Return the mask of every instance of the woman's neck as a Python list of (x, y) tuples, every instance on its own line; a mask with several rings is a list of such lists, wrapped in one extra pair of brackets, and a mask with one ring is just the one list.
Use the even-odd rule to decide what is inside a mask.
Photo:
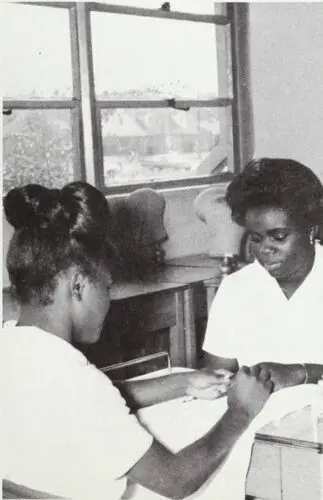
[(68, 316), (62, 311), (58, 312), (56, 308), (51, 306), (37, 306), (25, 304), (21, 305), (19, 319), (16, 326), (33, 326), (55, 335), (71, 343), (71, 329), (69, 323)]

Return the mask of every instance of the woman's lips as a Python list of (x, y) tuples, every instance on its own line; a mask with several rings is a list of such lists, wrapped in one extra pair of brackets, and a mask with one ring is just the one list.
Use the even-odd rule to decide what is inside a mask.
[(264, 262), (262, 264), (265, 269), (269, 271), (274, 270), (280, 267), (281, 266), (281, 262)]

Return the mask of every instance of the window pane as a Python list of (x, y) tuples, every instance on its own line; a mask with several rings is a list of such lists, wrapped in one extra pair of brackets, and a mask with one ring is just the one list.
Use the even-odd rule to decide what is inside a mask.
[(32, 6), (5, 3), (1, 6), (2, 20), (2, 37), (3, 42), (2, 65), (3, 93), (6, 98), (55, 98), (72, 96), (72, 79), (71, 56), (69, 21), (69, 13), (67, 9)]
[[(162, 99), (172, 97), (180, 98), (207, 99), (219, 96), (217, 49), (216, 42), (216, 31), (226, 33), (226, 27), (211, 24), (171, 20), (93, 12), (91, 16), (95, 83), (97, 97), (104, 99)], [(229, 89), (225, 92), (221, 89), (223, 98), (228, 95)]]
[(207, 175), (221, 163), (219, 172), (228, 171), (227, 146), (230, 142), (225, 131), (220, 131), (223, 127), (223, 111), (215, 108), (193, 108), (187, 112), (168, 109), (132, 109), (102, 110), (101, 114), (104, 160), (104, 171), (105, 185), (110, 186), (120, 184), (185, 178), (203, 175)]
[[(213, 13), (221, 14), (225, 14), (225, 4), (222, 4), (213, 0), (171, 0), (170, 2), (172, 11), (184, 12), (202, 14), (215, 14)], [(159, 9), (164, 2), (161, 0), (105, 0), (103, 3), (132, 6), (133, 7), (141, 7), (153, 9)], [(218, 10), (221, 6), (221, 12)]]
[(13, 111), (12, 115), (3, 117), (3, 189), (5, 193), (13, 187), (31, 183), (38, 183), (50, 187), (60, 187), (74, 179), (75, 151), (72, 144), (71, 118), (69, 110), (25, 110), (23, 111)]

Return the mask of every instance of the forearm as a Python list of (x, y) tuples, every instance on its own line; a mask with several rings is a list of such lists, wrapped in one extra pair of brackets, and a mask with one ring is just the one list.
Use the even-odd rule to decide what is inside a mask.
[[(183, 480), (183, 487), (185, 490), (185, 494), (190, 495), (202, 486), (212, 474), (214, 474), (226, 459), (238, 439), (247, 428), (252, 418), (245, 414), (234, 412), (228, 410), (217, 424), (204, 436), (199, 440), (179, 452), (176, 456), (177, 459), (181, 459), (182, 468), (176, 464), (177, 471), (182, 470), (183, 474), (178, 477), (178, 480)], [(187, 471), (189, 471), (189, 478), (187, 472)]]
[(149, 406), (180, 397), (185, 395), (188, 385), (188, 379), (192, 372), (191, 370), (187, 372), (177, 373), (169, 375), (142, 380), (117, 381), (113, 383), (120, 391), (130, 408), (134, 410)]
[(199, 368), (223, 369), (229, 370), (233, 373), (238, 372), (239, 368), (239, 364), (237, 359), (233, 358), (225, 358), (211, 354), (207, 352), (203, 351), (201, 359), (199, 361)]
[(182, 499), (192, 494), (201, 487), (210, 476), (217, 471), (228, 455), (239, 437), (247, 428), (251, 419), (245, 415), (237, 415), (228, 410), (213, 428), (204, 436), (197, 441), (175, 454), (173, 454), (162, 445), (154, 440), (152, 446), (136, 465), (129, 471), (128, 475), (132, 480), (161, 495), (171, 498)]
[[(321, 380), (323, 375), (323, 365), (319, 364), (311, 364), (305, 363), (305, 365), (307, 372), (307, 383), (314, 384)], [(305, 379), (304, 381), (301, 383), (304, 383)]]
[(306, 383), (309, 384), (317, 383), (323, 376), (323, 365), (307, 363), (284, 364), (268, 362), (260, 363), (260, 366), (267, 368), (271, 374), (271, 378), (274, 383), (274, 390), (276, 391), (282, 389), (299, 385)]

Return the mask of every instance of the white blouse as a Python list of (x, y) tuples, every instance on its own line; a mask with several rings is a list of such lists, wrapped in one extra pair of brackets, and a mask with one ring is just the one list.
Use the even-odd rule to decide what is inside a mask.
[(311, 363), (323, 363), (323, 247), (317, 245), (315, 259), (312, 269), (304, 281), (291, 298), (287, 299), (276, 280), (256, 261), (224, 279), (215, 297), (210, 311), (203, 350), (211, 354), (227, 358), (238, 358), (239, 365), (252, 365), (262, 361), (268, 361), (286, 363), (306, 362)]
[(5, 443), (5, 454), (2, 474), (8, 479), (24, 486), (75, 500), (103, 499), (116, 500), (121, 498), (126, 488), (126, 473), (135, 465), (151, 446), (153, 438), (139, 423), (135, 415), (131, 415), (128, 407), (118, 391), (107, 377), (87, 361), (83, 355), (68, 343), (53, 335), (34, 327), (10, 327), (0, 331), (0, 387), (3, 406), (3, 427)]

